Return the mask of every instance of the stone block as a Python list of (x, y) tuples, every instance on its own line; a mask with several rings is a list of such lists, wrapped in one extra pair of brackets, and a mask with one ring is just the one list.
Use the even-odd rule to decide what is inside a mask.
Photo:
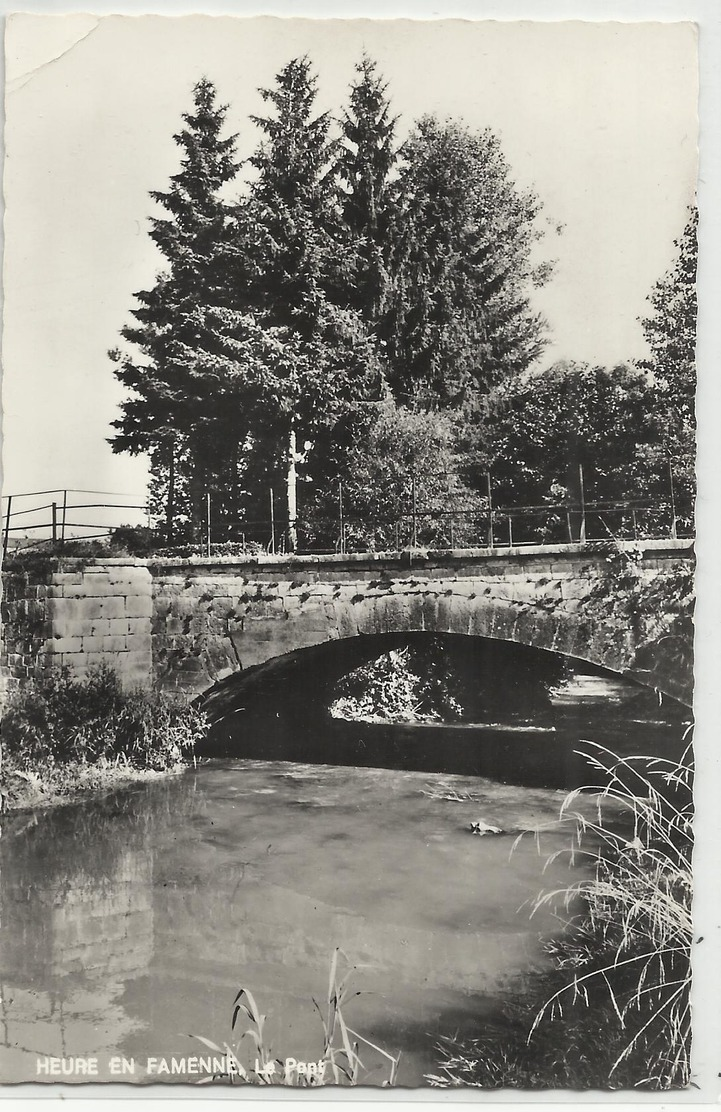
[(106, 577), (94, 577), (86, 577), (81, 584), (75, 587), (65, 586), (64, 591), (64, 597), (102, 598), (117, 596), (121, 591), (116, 585), (110, 583)]
[(91, 635), (82, 637), (82, 653), (102, 653), (104, 650), (104, 642), (106, 638), (102, 636), (97, 636)]
[(152, 637), (149, 631), (145, 632), (135, 632), (128, 636), (127, 641), (128, 651), (135, 654), (142, 653), (150, 654), (152, 647)]
[(375, 607), (374, 602), (364, 597), (353, 602), (351, 604), (354, 615), (358, 633), (366, 635), (373, 635), (380, 631), (377, 629)]
[(496, 638), (512, 641), (516, 640), (515, 633), (515, 628), (518, 617), (518, 608), (510, 605), (495, 605), (493, 612), (493, 622), (490, 635)]
[(332, 604), (334, 616), (334, 626), (337, 630), (340, 637), (344, 638), (356, 636), (358, 633), (358, 626), (356, 614), (356, 608), (349, 602), (336, 602)]
[[(131, 629), (131, 622), (126, 618), (111, 618), (107, 619), (102, 619), (104, 630), (108, 636), (127, 636)], [(99, 624), (94, 628), (93, 632), (100, 633), (101, 631)], [(143, 628), (147, 624), (142, 620)]]
[(149, 588), (152, 583), (152, 577), (149, 569), (145, 566), (136, 566), (129, 565), (121, 567), (115, 568), (110, 568), (108, 575), (110, 584), (124, 584), (135, 588), (138, 587)]
[(141, 617), (148, 618), (152, 617), (153, 609), (152, 596), (148, 593), (143, 595), (127, 595), (122, 613), (107, 616), (125, 616), (129, 618), (137, 618)]
[[(127, 631), (129, 635), (142, 634), (146, 634), (150, 632), (150, 622), (147, 617), (140, 617), (138, 618), (128, 618), (124, 619), (127, 624)], [(115, 630), (111, 630), (111, 632), (115, 632)]]
[(69, 572), (56, 572), (52, 574), (51, 581), (51, 586), (60, 586), (79, 585), (83, 583), (84, 573), (80, 570)]
[(86, 651), (84, 648), (83, 655), (87, 668), (93, 668), (102, 664), (113, 663), (102, 650), (96, 650)]
[(83, 642), (84, 638), (81, 636), (67, 636), (63, 637), (55, 637), (48, 641), (48, 651), (54, 654), (79, 653), (83, 652)]
[(390, 633), (397, 632), (404, 632), (412, 628), (409, 622), (410, 600), (394, 595), (378, 600), (375, 604), (376, 621), (382, 632)]
[(126, 611), (126, 601), (123, 597), (117, 596), (99, 598), (98, 601), (100, 608), (100, 617), (112, 619), (113, 618), (123, 618), (129, 616), (129, 612)]
[(128, 640), (126, 636), (110, 635), (101, 638), (102, 650), (105, 652), (114, 653), (127, 651), (128, 645)]
[[(111, 628), (113, 620), (108, 618), (99, 618), (89, 623), (89, 628), (87, 628), (87, 635), (92, 636), (109, 636), (113, 632)], [(122, 621), (117, 618), (116, 621)]]
[(422, 613), (423, 629), (434, 632), (438, 629), (438, 596), (434, 590), (423, 594)]
[(454, 595), (450, 600), (450, 611), (449, 620), (450, 632), (460, 635), (467, 635), (469, 632), (471, 621), (472, 602), (465, 597)]

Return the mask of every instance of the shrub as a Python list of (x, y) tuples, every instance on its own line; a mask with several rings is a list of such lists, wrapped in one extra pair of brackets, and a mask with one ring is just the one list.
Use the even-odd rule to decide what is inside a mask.
[(66, 668), (49, 671), (10, 694), (3, 716), (1, 730), (5, 769), (38, 772), (73, 761), (90, 764), (120, 758), (133, 767), (161, 770), (191, 757), (207, 726), (204, 714), (178, 698), (161, 693), (138, 690), (125, 691), (113, 669), (102, 665), (82, 677), (75, 676)]
[(392, 650), (357, 668), (343, 678), (336, 686), (335, 698), (330, 708), (331, 717), (370, 721), (407, 722), (429, 722), (444, 719), (456, 720), (462, 716), (462, 708), (451, 691), (449, 681), (442, 668), (427, 654), (422, 659), (420, 654), (408, 647)]

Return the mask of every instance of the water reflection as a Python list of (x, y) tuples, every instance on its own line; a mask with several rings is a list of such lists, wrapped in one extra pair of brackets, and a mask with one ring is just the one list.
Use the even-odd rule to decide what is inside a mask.
[[(109, 1055), (120, 1054), (139, 1061), (134, 1080), (143, 1080), (145, 1057), (197, 1054), (184, 1030), (222, 1041), (229, 1036), (230, 1003), (239, 984), (251, 986), (269, 1017), (268, 1034), (279, 1054), (312, 1059), (320, 1054), (322, 1031), (311, 1000), (324, 995), (330, 953), (340, 945), (356, 967), (351, 1022), (370, 1038), (382, 1036), (404, 1051), (402, 1084), (419, 1084), (433, 1065), (432, 1042), (449, 1019), (469, 1031), (497, 1003), (506, 986), (542, 960), (537, 935), (553, 921), (530, 922), (519, 906), (540, 890), (542, 860), (530, 842), (508, 860), (510, 838), (474, 839), (467, 832), (471, 816), (513, 829), (554, 820), (561, 793), (515, 789), (460, 776), (244, 761), (215, 762), (171, 781), (147, 785), (100, 804), (61, 810), (4, 841), (2, 883), (3, 1076), (10, 1081), (34, 1079), (36, 1055), (98, 1055), (105, 1079)], [(561, 864), (551, 883), (568, 877)], [(560, 844), (557, 835), (550, 835), (549, 850)]]
[(147, 970), (154, 951), (153, 863), (152, 836), (157, 823), (188, 802), (189, 782), (160, 785), (152, 815), (142, 808), (136, 809), (137, 793), (129, 792), (87, 807), (66, 807), (29, 820), (26, 816), (11, 816), (4, 824), (1, 859), (0, 896), (3, 920), (0, 935), (1, 1031), (0, 1050), (4, 1080), (35, 1080), (37, 1055), (61, 1057), (112, 1052), (122, 1039), (143, 1025), (142, 1020), (127, 1015), (121, 1002), (125, 982)]

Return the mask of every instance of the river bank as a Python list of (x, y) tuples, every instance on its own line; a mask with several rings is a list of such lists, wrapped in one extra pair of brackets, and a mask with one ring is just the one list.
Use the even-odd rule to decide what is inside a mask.
[(12, 692), (4, 708), (0, 733), (2, 740), (2, 764), (0, 768), (0, 793), (3, 813), (53, 807), (98, 797), (131, 784), (179, 772), (195, 760), (196, 747), (208, 729), (205, 714), (181, 700), (157, 691), (124, 690), (113, 671), (102, 667), (80, 678), (64, 670), (50, 672)]
[(8, 773), (0, 772), (0, 791), (2, 798), (2, 813), (8, 815), (48, 809), (88, 801), (93, 801), (134, 784), (146, 783), (182, 773), (189, 767), (189, 761), (177, 762), (164, 769), (134, 767), (121, 763), (102, 760), (94, 764), (78, 761), (70, 761), (57, 767), (37, 772), (14, 770)]

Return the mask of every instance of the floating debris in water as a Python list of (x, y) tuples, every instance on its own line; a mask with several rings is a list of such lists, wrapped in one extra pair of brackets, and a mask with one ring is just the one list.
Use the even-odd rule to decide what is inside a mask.
[(471, 833), (481, 836), (490, 835), (499, 835), (503, 833), (503, 829), (488, 824), (481, 820), (479, 820), (470, 822), (470, 829)]

